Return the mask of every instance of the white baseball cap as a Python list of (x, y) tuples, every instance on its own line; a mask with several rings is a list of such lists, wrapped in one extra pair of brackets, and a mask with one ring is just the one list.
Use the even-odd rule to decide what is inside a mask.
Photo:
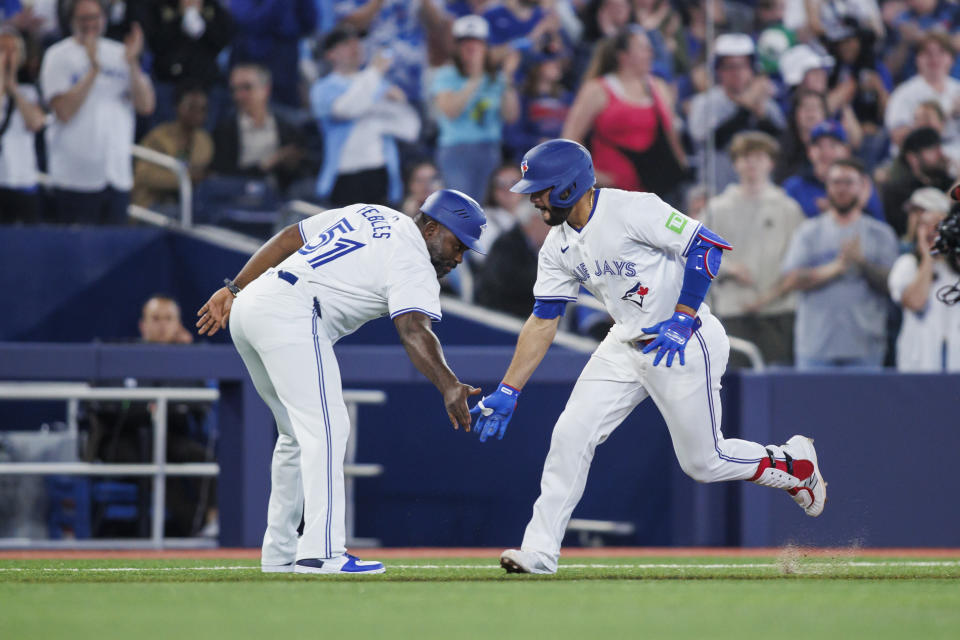
[(489, 27), (487, 22), (483, 17), (476, 15), (467, 15), (459, 18), (453, 23), (452, 32), (455, 39), (459, 39), (472, 38), (486, 41), (489, 34)]
[(905, 208), (915, 208), (944, 213), (948, 213), (951, 207), (951, 202), (947, 195), (938, 189), (931, 187), (923, 187), (914, 191), (905, 205)]
[(750, 56), (755, 53), (755, 49), (753, 41), (749, 35), (741, 33), (730, 33), (718, 36), (715, 41), (714, 52), (716, 57), (737, 56)]
[(834, 65), (834, 58), (818, 51), (806, 44), (799, 44), (787, 50), (780, 56), (778, 66), (784, 82), (791, 87), (799, 85), (808, 71), (816, 69), (832, 69)]

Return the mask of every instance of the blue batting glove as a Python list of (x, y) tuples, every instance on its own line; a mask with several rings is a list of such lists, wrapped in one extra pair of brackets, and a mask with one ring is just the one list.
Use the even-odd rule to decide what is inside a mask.
[(668, 320), (658, 323), (652, 327), (641, 329), (646, 334), (657, 334), (656, 338), (642, 350), (645, 354), (657, 349), (657, 353), (654, 359), (653, 365), (657, 366), (663, 357), (667, 355), (666, 366), (671, 367), (675, 355), (679, 355), (679, 365), (684, 366), (684, 351), (686, 344), (694, 330), (695, 318), (685, 313), (675, 312), (673, 316)]
[(479, 442), (485, 442), (489, 436), (497, 435), (497, 439), (502, 439), (516, 406), (521, 391), (501, 382), (497, 390), (493, 393), (482, 398), (470, 411), (471, 415), (478, 416), (472, 431), (479, 433)]

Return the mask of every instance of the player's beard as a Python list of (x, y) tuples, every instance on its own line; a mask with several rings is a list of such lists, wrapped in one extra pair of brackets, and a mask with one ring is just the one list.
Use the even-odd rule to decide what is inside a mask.
[(572, 211), (572, 207), (553, 207), (552, 205), (545, 209), (541, 209), (541, 217), (548, 226), (558, 226), (564, 223), (568, 218)]

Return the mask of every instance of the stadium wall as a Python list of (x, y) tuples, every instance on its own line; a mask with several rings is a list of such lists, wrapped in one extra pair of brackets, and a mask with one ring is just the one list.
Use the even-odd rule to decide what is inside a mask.
[[(575, 516), (633, 522), (635, 536), (609, 540), (618, 544), (771, 546), (788, 542), (816, 545), (909, 546), (960, 546), (960, 512), (949, 501), (960, 434), (955, 425), (960, 376), (905, 376), (892, 373), (825, 375), (786, 372), (763, 374), (729, 374), (725, 379), (724, 432), (764, 442), (780, 442), (795, 432), (814, 434), (830, 488), (828, 508), (820, 519), (808, 519), (785, 495), (744, 483), (698, 485), (680, 473), (662, 420), (652, 403), (645, 403), (598, 449), (586, 494)], [(360, 408), (358, 461), (384, 464), (382, 477), (357, 480), (357, 534), (393, 546), (502, 546), (518, 543), (535, 497), (552, 426), (586, 357), (557, 349), (550, 354), (529, 387), (505, 439), (484, 444), (450, 428), (437, 392), (419, 377), (400, 347), (341, 347), (337, 349), (346, 388), (381, 388), (389, 394), (388, 404)], [(126, 376), (167, 380), (213, 378), (221, 380), (220, 434), (222, 545), (258, 546), (263, 527), (274, 429), (268, 412), (252, 389), (231, 346), (84, 345), (0, 343), (0, 379), (115, 380)], [(450, 347), (446, 354), (462, 378), (489, 388), (496, 383), (511, 354), (508, 347)], [(947, 493), (945, 503), (927, 497)]]

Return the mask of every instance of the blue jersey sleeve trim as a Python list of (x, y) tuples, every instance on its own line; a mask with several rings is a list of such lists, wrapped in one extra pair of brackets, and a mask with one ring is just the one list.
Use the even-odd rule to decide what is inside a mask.
[(415, 307), (411, 307), (407, 308), (401, 309), (390, 314), (390, 318), (393, 319), (401, 315), (413, 312), (418, 312), (428, 316), (434, 321), (437, 322), (441, 320), (441, 316), (433, 313), (421, 308)]
[(697, 222), (697, 226), (682, 254), (683, 257), (687, 257), (691, 248), (698, 237), (700, 231), (703, 225)]
[(303, 230), (303, 221), (301, 220), (298, 224), (298, 229), (302, 240), (305, 245), (307, 241)]
[(536, 299), (538, 301), (551, 301), (574, 302), (578, 301), (576, 297), (560, 296), (537, 296)]
[(536, 299), (532, 314), (541, 319), (553, 319), (564, 315), (566, 306), (567, 300), (556, 300)]

